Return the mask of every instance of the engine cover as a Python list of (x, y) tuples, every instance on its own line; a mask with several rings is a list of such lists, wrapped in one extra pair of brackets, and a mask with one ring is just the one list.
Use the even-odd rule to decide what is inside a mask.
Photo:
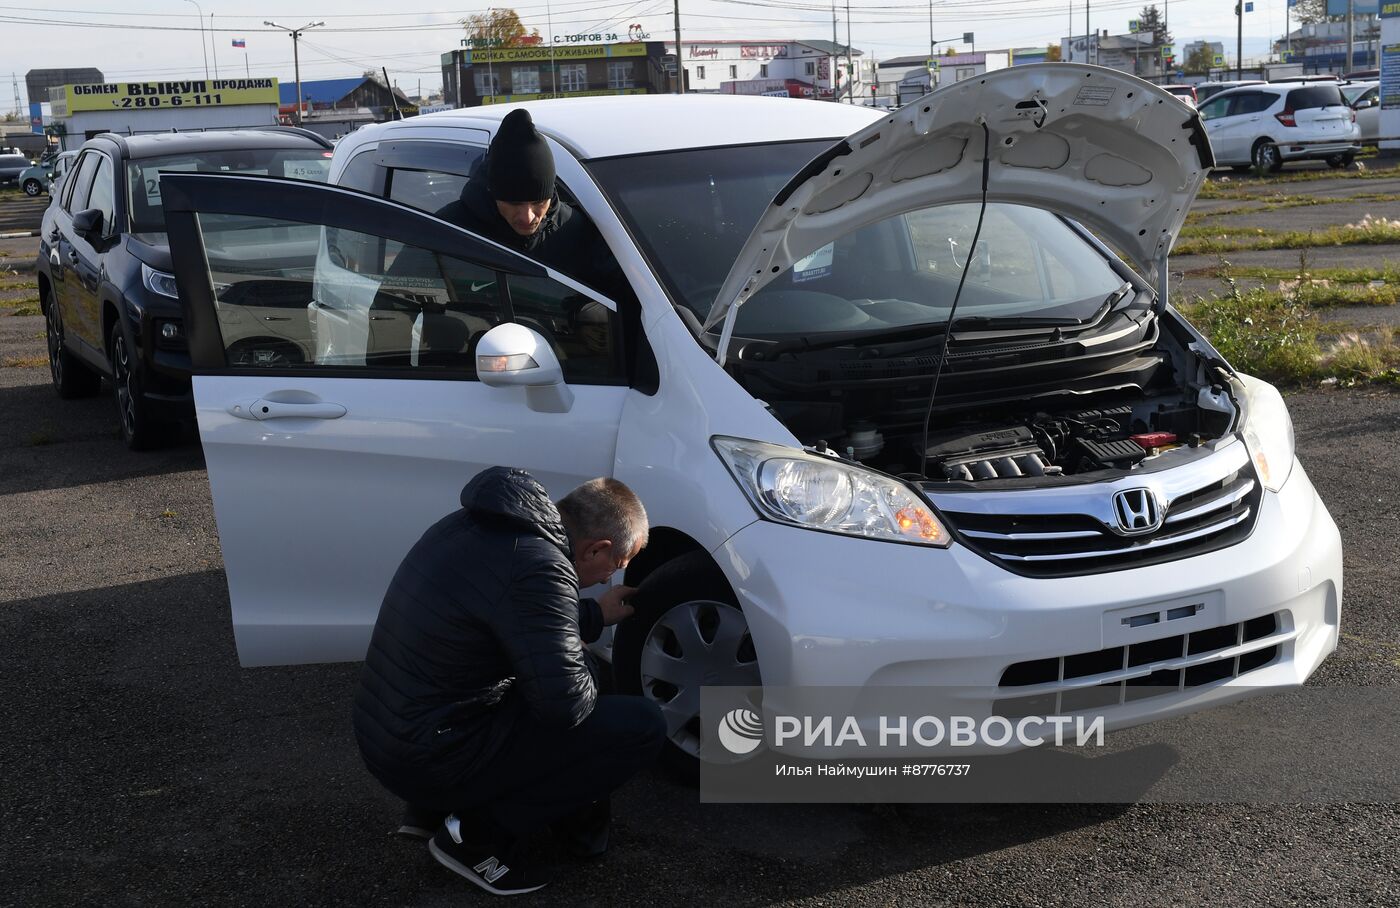
[(932, 473), (941, 473), (945, 479), (970, 481), (1028, 476), (1041, 476), (1060, 472), (1059, 468), (1052, 467), (1030, 429), (1024, 426), (968, 428), (956, 434), (946, 434), (931, 441), (927, 451)]

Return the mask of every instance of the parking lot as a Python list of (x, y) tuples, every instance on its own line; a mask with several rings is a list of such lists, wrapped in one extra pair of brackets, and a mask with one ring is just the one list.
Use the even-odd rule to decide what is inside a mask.
[[(208, 483), (197, 442), (139, 455), (121, 446), (111, 396), (63, 402), (50, 389), (41, 318), (34, 310), (31, 266), (37, 239), (0, 240), (0, 660), (5, 681), (0, 719), (0, 904), (337, 904), (444, 905), (487, 901), (434, 863), (423, 846), (388, 836), (400, 809), (362, 769), (349, 728), (354, 665), (239, 669)], [(615, 800), (613, 848), (596, 863), (560, 862), (558, 881), (532, 903), (633, 904), (1222, 905), (1394, 905), (1400, 903), (1400, 804), (1162, 806), (700, 805), (695, 792), (656, 770), (627, 785)], [(1400, 506), (1392, 473), (1400, 440), (1400, 393), (1385, 384), (1313, 385), (1288, 393), (1300, 457), (1340, 527), (1345, 545), (1346, 589), (1341, 646), (1311, 682), (1322, 685), (1400, 684)], [(1277, 185), (1249, 179), (1226, 184), (1256, 198), (1199, 201), (1200, 224), (1239, 234), (1278, 225), (1275, 194), (1400, 194), (1400, 177)], [(1394, 203), (1368, 197), (1296, 208), (1339, 225), (1394, 211)], [(1400, 262), (1400, 246), (1374, 245), (1308, 250), (1313, 267), (1345, 268), (1353, 255), (1373, 263)], [(1211, 292), (1217, 255), (1176, 259), (1185, 292)], [(1355, 325), (1383, 330), (1399, 307), (1370, 306), (1345, 315)], [(1230, 253), (1232, 265), (1265, 267), (1265, 254), (1296, 263), (1297, 250)]]

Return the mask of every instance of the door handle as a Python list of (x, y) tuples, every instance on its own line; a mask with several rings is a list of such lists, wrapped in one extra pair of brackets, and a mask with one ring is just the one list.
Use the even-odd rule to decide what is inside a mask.
[(293, 320), (289, 317), (283, 317), (266, 315), (262, 316), (262, 320), (269, 322), (283, 322)]
[(264, 398), (260, 398), (252, 401), (234, 404), (228, 408), (228, 412), (235, 417), (259, 421), (275, 419), (295, 418), (304, 419), (335, 419), (343, 416), (348, 412), (344, 406), (332, 403), (320, 402), (293, 403), (273, 401)]

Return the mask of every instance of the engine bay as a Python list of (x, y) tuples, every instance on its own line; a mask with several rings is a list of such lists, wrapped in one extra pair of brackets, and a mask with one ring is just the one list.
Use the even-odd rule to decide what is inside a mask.
[[(863, 351), (820, 350), (789, 360), (753, 356), (738, 369), (742, 381), (807, 447), (914, 481), (987, 488), (1089, 481), (1119, 475), (1224, 436), (1232, 427), (1236, 410), (1226, 390), (1228, 378), (1190, 349), (1190, 338), (1157, 331), (1151, 322), (1107, 350), (1067, 337), (1008, 350), (1004, 342), (984, 352), (969, 344), (950, 356), (941, 388), (930, 414), (927, 354), (874, 357)], [(922, 429), (929, 413), (927, 437)]]

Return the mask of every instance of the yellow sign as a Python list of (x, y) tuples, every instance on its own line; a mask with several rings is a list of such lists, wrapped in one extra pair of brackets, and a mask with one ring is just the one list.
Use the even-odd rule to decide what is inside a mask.
[(630, 89), (612, 89), (569, 92), (525, 94), (497, 95), (484, 97), (481, 101), (482, 105), (511, 103), (544, 99), (559, 98), (593, 97), (617, 95), (639, 95), (649, 93), (647, 88), (632, 88)]
[(508, 47), (469, 51), (466, 62), (473, 63), (546, 62), (552, 60), (570, 60), (612, 57), (642, 57), (647, 55), (646, 43), (642, 42), (631, 42), (604, 45)]
[(64, 117), (80, 112), (120, 110), (170, 109), (279, 103), (278, 81), (270, 78), (225, 79), (91, 84), (74, 84), (63, 86), (63, 99), (53, 98), (53, 117)]

